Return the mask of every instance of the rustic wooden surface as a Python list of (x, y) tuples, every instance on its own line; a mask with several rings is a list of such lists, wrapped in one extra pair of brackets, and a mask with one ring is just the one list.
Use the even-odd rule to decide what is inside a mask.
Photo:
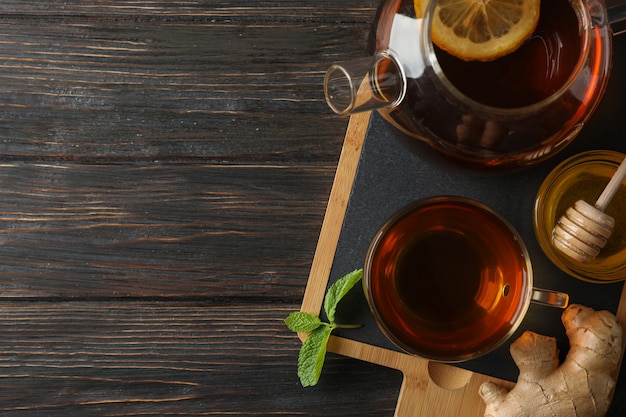
[(302, 389), (295, 372), (300, 341), (281, 322), (290, 311), (299, 310), (348, 120), (333, 116), (323, 101), (322, 74), (332, 61), (365, 55), (367, 33), (377, 1), (295, 1), (72, 1), (0, 1), (0, 416), (123, 416), (298, 415), (391, 416), (402, 380), (398, 372), (330, 354), (323, 381), (316, 388)]
[(0, 416), (186, 416), (231, 415), (392, 416), (402, 380), (400, 372), (331, 354), (318, 387), (302, 389), (295, 372), (300, 341), (283, 326), (283, 317), (300, 307), (348, 121), (333, 116), (322, 99), (323, 73), (331, 62), (365, 55), (367, 34), (377, 0), (166, 1), (5, 1), (0, 3)]

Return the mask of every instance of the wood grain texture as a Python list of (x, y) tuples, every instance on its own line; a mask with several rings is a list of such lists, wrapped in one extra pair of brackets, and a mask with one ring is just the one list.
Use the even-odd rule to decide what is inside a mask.
[[(4, 217), (6, 249), (6, 265), (20, 264), (8, 273), (21, 283), (9, 290), (11, 296), (43, 296), (128, 295), (181, 296), (197, 294), (207, 271), (225, 281), (233, 266), (238, 264), (257, 289), (277, 290), (279, 279), (305, 275), (321, 215), (311, 224), (306, 219), (309, 201), (319, 210), (324, 206), (341, 142), (345, 121), (333, 116), (322, 101), (321, 78), (330, 58), (354, 51), (355, 37), (366, 33), (365, 16), (374, 10), (360, 4), (351, 20), (359, 29), (331, 24), (326, 19), (341, 8), (352, 8), (355, 3), (302, 7), (293, 2), (255, 2), (244, 5), (225, 2), (188, 2), (178, 7), (166, 2), (36, 2), (1, 3), (7, 12), (0, 21), (0, 48), (4, 58), (0, 75), (0, 123), (2, 159), (8, 162), (3, 172), (8, 204), (19, 208)], [(181, 292), (144, 283), (159, 274), (193, 276)], [(87, 274), (95, 278), (79, 287), (60, 285), (47, 275), (37, 284), (24, 277), (55, 271), (70, 284)], [(208, 286), (221, 296), (232, 296), (239, 288), (225, 290), (213, 280)], [(271, 255), (289, 270), (278, 274), (268, 260)], [(87, 165), (64, 165), (65, 160), (99, 165), (95, 168)], [(300, 254), (291, 252), (308, 239), (309, 243)], [(118, 272), (126, 269), (124, 275), (131, 284), (120, 282)], [(264, 279), (253, 279), (260, 265)], [(163, 162), (181, 162), (193, 164), (173, 166)], [(133, 193), (136, 202), (122, 200)], [(283, 179), (292, 184), (280, 189)], [(34, 241), (40, 249), (31, 254)], [(263, 212), (267, 221), (254, 217)]]
[(301, 415), (392, 416), (401, 381), (399, 372), (330, 353), (319, 386), (303, 390), (295, 374), (300, 340), (281, 323), (286, 314), (299, 309), (348, 121), (332, 115), (323, 101), (322, 79), (329, 62), (365, 55), (367, 33), (377, 2), (340, 0), (312, 2), (290, 1), (8, 1), (0, 2), (0, 354), (0, 413), (3, 417)]
[(292, 3), (251, 3), (246, 7), (224, 3), (209, 2), (177, 7), (167, 3), (142, 2), (120, 5), (113, 2), (78, 2), (61, 7), (58, 2), (44, 2), (29, 13), (16, 5), (0, 6), (0, 52), (3, 58), (0, 68), (0, 129), (3, 156), (18, 158), (57, 158), (67, 160), (106, 158), (126, 160), (203, 159), (253, 162), (307, 160), (335, 160), (340, 148), (342, 130), (347, 122), (332, 115), (324, 102), (322, 87), (323, 75), (330, 62), (365, 53), (366, 16), (374, 10), (360, 5), (351, 25), (339, 24), (327, 19), (352, 5), (297, 6)]
[(35, 417), (52, 415), (109, 416), (301, 415), (324, 416), (332, 409), (340, 415), (356, 416), (366, 408), (371, 408), (375, 415), (391, 415), (388, 398), (397, 396), (397, 385), (383, 380), (376, 383), (377, 398), (371, 399), (371, 376), (380, 372), (393, 380), (396, 376), (391, 371), (332, 355), (326, 365), (325, 383), (310, 390), (300, 388), (293, 366), (297, 358), (298, 345), (281, 320), (297, 306), (262, 306), (251, 309), (247, 304), (215, 305), (211, 303), (137, 302), (117, 304), (85, 302), (43, 303), (1, 302), (0, 307), (0, 331), (2, 335), (2, 353), (0, 357), (0, 411), (2, 415)]
[(7, 163), (0, 166), (0, 274), (3, 297), (35, 298), (132, 297), (265, 297), (269, 299), (298, 301), (303, 289), (303, 276), (310, 264), (315, 246), (312, 237), (318, 233), (334, 167), (314, 166), (276, 166), (180, 164), (138, 164), (104, 165)]
[(336, 172), (318, 242), (302, 304), (301, 310), (307, 312), (318, 315), (320, 314), (339, 238), (360, 158), (364, 135), (370, 119), (370, 112), (352, 115), (348, 126), (344, 143)]

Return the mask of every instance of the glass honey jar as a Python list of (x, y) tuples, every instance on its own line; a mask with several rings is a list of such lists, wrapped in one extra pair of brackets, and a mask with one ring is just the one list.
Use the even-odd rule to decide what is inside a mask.
[(615, 219), (614, 230), (606, 245), (592, 262), (584, 263), (576, 261), (564, 255), (553, 246), (551, 241), (553, 228), (558, 220), (576, 201), (581, 200), (593, 205), (626, 155), (619, 152), (606, 150), (594, 150), (575, 155), (559, 164), (546, 178), (539, 189), (535, 201), (533, 218), (535, 235), (543, 251), (552, 262), (562, 270), (572, 276), (592, 283), (610, 283), (626, 279), (626, 187), (623, 183), (604, 212)]

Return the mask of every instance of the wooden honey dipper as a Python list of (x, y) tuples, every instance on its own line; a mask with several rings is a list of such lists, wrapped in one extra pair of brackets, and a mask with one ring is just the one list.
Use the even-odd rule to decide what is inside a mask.
[(573, 206), (568, 208), (564, 215), (559, 219), (553, 230), (552, 237), (553, 246), (569, 257), (580, 262), (585, 263), (592, 261), (606, 244), (613, 231), (615, 219), (603, 212), (606, 208), (626, 177), (626, 157), (622, 162), (593, 206), (580, 199)]

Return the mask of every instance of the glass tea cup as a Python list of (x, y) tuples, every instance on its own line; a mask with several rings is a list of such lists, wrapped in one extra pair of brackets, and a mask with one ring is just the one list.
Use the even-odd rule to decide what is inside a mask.
[(573, 140), (596, 108), (604, 94), (612, 62), (612, 33), (610, 24), (626, 18), (625, 6), (618, 0), (609, 0), (613, 13), (608, 14), (604, 0), (553, 0), (541, 2), (540, 22), (537, 29), (521, 48), (511, 54), (491, 62), (466, 62), (448, 55), (432, 42), (431, 30), (434, 13), (440, 0), (432, 0), (420, 19), (415, 16), (413, 0), (382, 0), (370, 36), (372, 57), (335, 64), (327, 71), (324, 86), (327, 103), (336, 113), (344, 115), (375, 109), (391, 124), (412, 137), (425, 141), (440, 151), (470, 164), (481, 166), (515, 166), (535, 164), (557, 153)]
[(365, 260), (363, 286), (370, 309), (379, 328), (393, 343), (406, 352), (439, 362), (459, 362), (482, 356), (502, 345), (516, 330), (522, 322), (531, 302), (563, 308), (567, 306), (569, 299), (568, 294), (535, 288), (531, 264), (525, 244), (514, 228), (498, 214), (484, 204), (468, 198), (452, 196), (440, 196), (420, 200), (408, 206), (393, 216), (377, 233), (370, 244)]

